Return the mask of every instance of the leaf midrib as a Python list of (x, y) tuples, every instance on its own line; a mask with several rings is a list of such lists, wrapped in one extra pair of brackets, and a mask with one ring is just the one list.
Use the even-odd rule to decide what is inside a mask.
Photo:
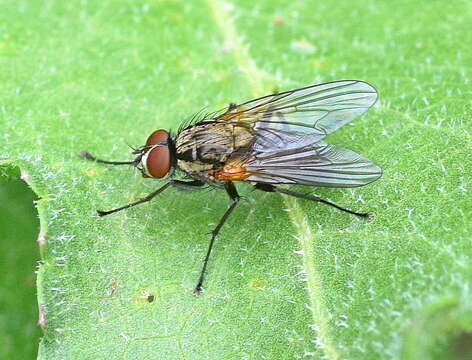
[[(310, 303), (307, 307), (311, 313), (313, 320), (317, 327), (317, 333), (318, 343), (328, 359), (336, 360), (340, 358), (338, 351), (331, 343), (329, 332), (329, 316), (322, 298), (322, 282), (315, 265), (314, 257), (313, 236), (305, 214), (296, 199), (284, 196), (282, 196), (284, 204), (288, 211), (290, 221), (291, 221), (296, 232), (296, 237), (300, 243), (302, 259), (302, 266), (307, 278), (307, 290)], [(255, 98), (271, 91), (264, 86), (265, 80), (269, 80), (275, 84), (275, 77), (259, 69), (247, 50), (248, 48), (241, 40), (233, 20), (228, 14), (221, 0), (206, 0), (208, 6), (213, 20), (216, 24), (225, 43), (231, 45), (231, 53), (236, 63), (242, 72), (250, 90)]]

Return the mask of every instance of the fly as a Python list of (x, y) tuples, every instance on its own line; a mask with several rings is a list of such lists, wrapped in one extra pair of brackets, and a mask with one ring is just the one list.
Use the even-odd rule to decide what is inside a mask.
[[(82, 157), (97, 162), (116, 165), (132, 165), (139, 169), (144, 177), (166, 180), (165, 184), (147, 196), (135, 202), (107, 211), (98, 210), (98, 216), (105, 216), (149, 201), (169, 187), (196, 189), (207, 185), (225, 190), (230, 198), (230, 205), (212, 232), (210, 241), (194, 293), (200, 295), (208, 262), (216, 236), (241, 199), (233, 182), (243, 181), (251, 184), (255, 189), (267, 192), (273, 192), (326, 204), (348, 213), (365, 218), (371, 217), (372, 213), (361, 213), (340, 206), (330, 201), (317, 196), (279, 187), (280, 184), (293, 184), (320, 187), (346, 188), (362, 186), (377, 180), (382, 174), (381, 168), (368, 159), (350, 150), (324, 142), (324, 137), (330, 134), (365, 112), (376, 102), (378, 95), (376, 90), (366, 82), (355, 80), (344, 80), (314, 85), (261, 97), (238, 105), (232, 103), (225, 109), (181, 128), (175, 136), (162, 129), (154, 131), (143, 146), (132, 151), (136, 158), (131, 161), (109, 161), (98, 159), (85, 150), (80, 153)], [(185, 176), (185, 180), (174, 179), (175, 169), (180, 169)]]

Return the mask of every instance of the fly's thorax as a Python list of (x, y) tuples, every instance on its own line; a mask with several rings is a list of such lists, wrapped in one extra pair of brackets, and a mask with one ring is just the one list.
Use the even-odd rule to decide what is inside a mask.
[(252, 137), (247, 129), (236, 125), (224, 122), (208, 121), (199, 123), (184, 130), (179, 134), (176, 140), (176, 148), (177, 158), (189, 161), (198, 161), (213, 163), (220, 163), (237, 150), (250, 144)]

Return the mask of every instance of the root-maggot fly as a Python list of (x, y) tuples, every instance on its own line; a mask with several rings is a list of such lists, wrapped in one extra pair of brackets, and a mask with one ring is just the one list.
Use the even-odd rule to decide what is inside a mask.
[[(158, 189), (140, 200), (109, 211), (97, 211), (101, 217), (151, 200), (169, 187), (189, 189), (200, 188), (206, 185), (226, 190), (231, 203), (211, 233), (211, 239), (194, 293), (200, 295), (208, 261), (215, 239), (221, 228), (237, 205), (240, 198), (233, 182), (242, 181), (249, 183), (256, 189), (268, 192), (274, 192), (323, 203), (357, 216), (367, 218), (371, 213), (360, 213), (347, 209), (314, 195), (299, 192), (277, 186), (281, 184), (295, 184), (308, 186), (345, 188), (362, 186), (370, 183), (381, 177), (381, 169), (376, 164), (353, 151), (325, 143), (323, 138), (364, 113), (374, 104), (377, 98), (377, 92), (372, 86), (362, 81), (346, 80), (309, 86), (289, 91), (264, 96), (238, 105), (232, 104), (222, 111), (206, 116), (183, 127), (173, 136), (166, 130), (156, 130), (148, 138), (145, 145), (133, 151), (137, 158), (131, 161), (108, 161), (98, 159), (86, 151), (81, 152), (81, 157), (98, 162), (116, 165), (129, 164), (138, 168), (144, 177), (166, 179), (166, 183)], [(186, 180), (172, 179), (177, 168), (185, 175)]]

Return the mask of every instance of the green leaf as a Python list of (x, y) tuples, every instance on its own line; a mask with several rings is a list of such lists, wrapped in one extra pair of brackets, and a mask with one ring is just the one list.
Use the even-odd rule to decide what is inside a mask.
[[(1, 13), (0, 70), (1, 159), (21, 168), (39, 198), (43, 263), (38, 272), (38, 299), (45, 312), (45, 327), (39, 355), (41, 359), (81, 358), (138, 359), (273, 359), (284, 358), (369, 359), (466, 358), (470, 352), (472, 313), (471, 219), (471, 92), (472, 34), (469, 30), (472, 9), (467, 1), (370, 2), (234, 1), (114, 1), (64, 2), (10, 2)], [(231, 102), (241, 102), (266, 93), (337, 79), (364, 79), (377, 87), (381, 99), (374, 109), (331, 136), (327, 140), (359, 152), (383, 166), (383, 179), (359, 189), (303, 189), (357, 210), (378, 214), (370, 224), (321, 205), (253, 191), (245, 184), (237, 185), (245, 199), (221, 230), (209, 268), (203, 296), (191, 296), (212, 229), (229, 203), (223, 191), (167, 191), (151, 203), (100, 219), (94, 209), (109, 209), (135, 200), (157, 188), (159, 181), (144, 179), (127, 167), (109, 167), (84, 161), (76, 154), (84, 148), (101, 157), (120, 160), (132, 158), (127, 143), (140, 146), (154, 129), (177, 127), (204, 106), (213, 111)]]
[[(33, 203), (34, 195), (22, 181), (17, 181), (0, 182), (0, 280), (0, 356), (2, 360), (17, 359), (35, 359), (37, 352), (37, 342), (40, 336), (40, 329), (37, 325), (38, 319), (37, 313), (36, 288), (34, 269), (35, 262), (39, 256), (37, 249), (36, 236), (39, 223)], [(12, 172), (18, 172), (11, 166)]]

